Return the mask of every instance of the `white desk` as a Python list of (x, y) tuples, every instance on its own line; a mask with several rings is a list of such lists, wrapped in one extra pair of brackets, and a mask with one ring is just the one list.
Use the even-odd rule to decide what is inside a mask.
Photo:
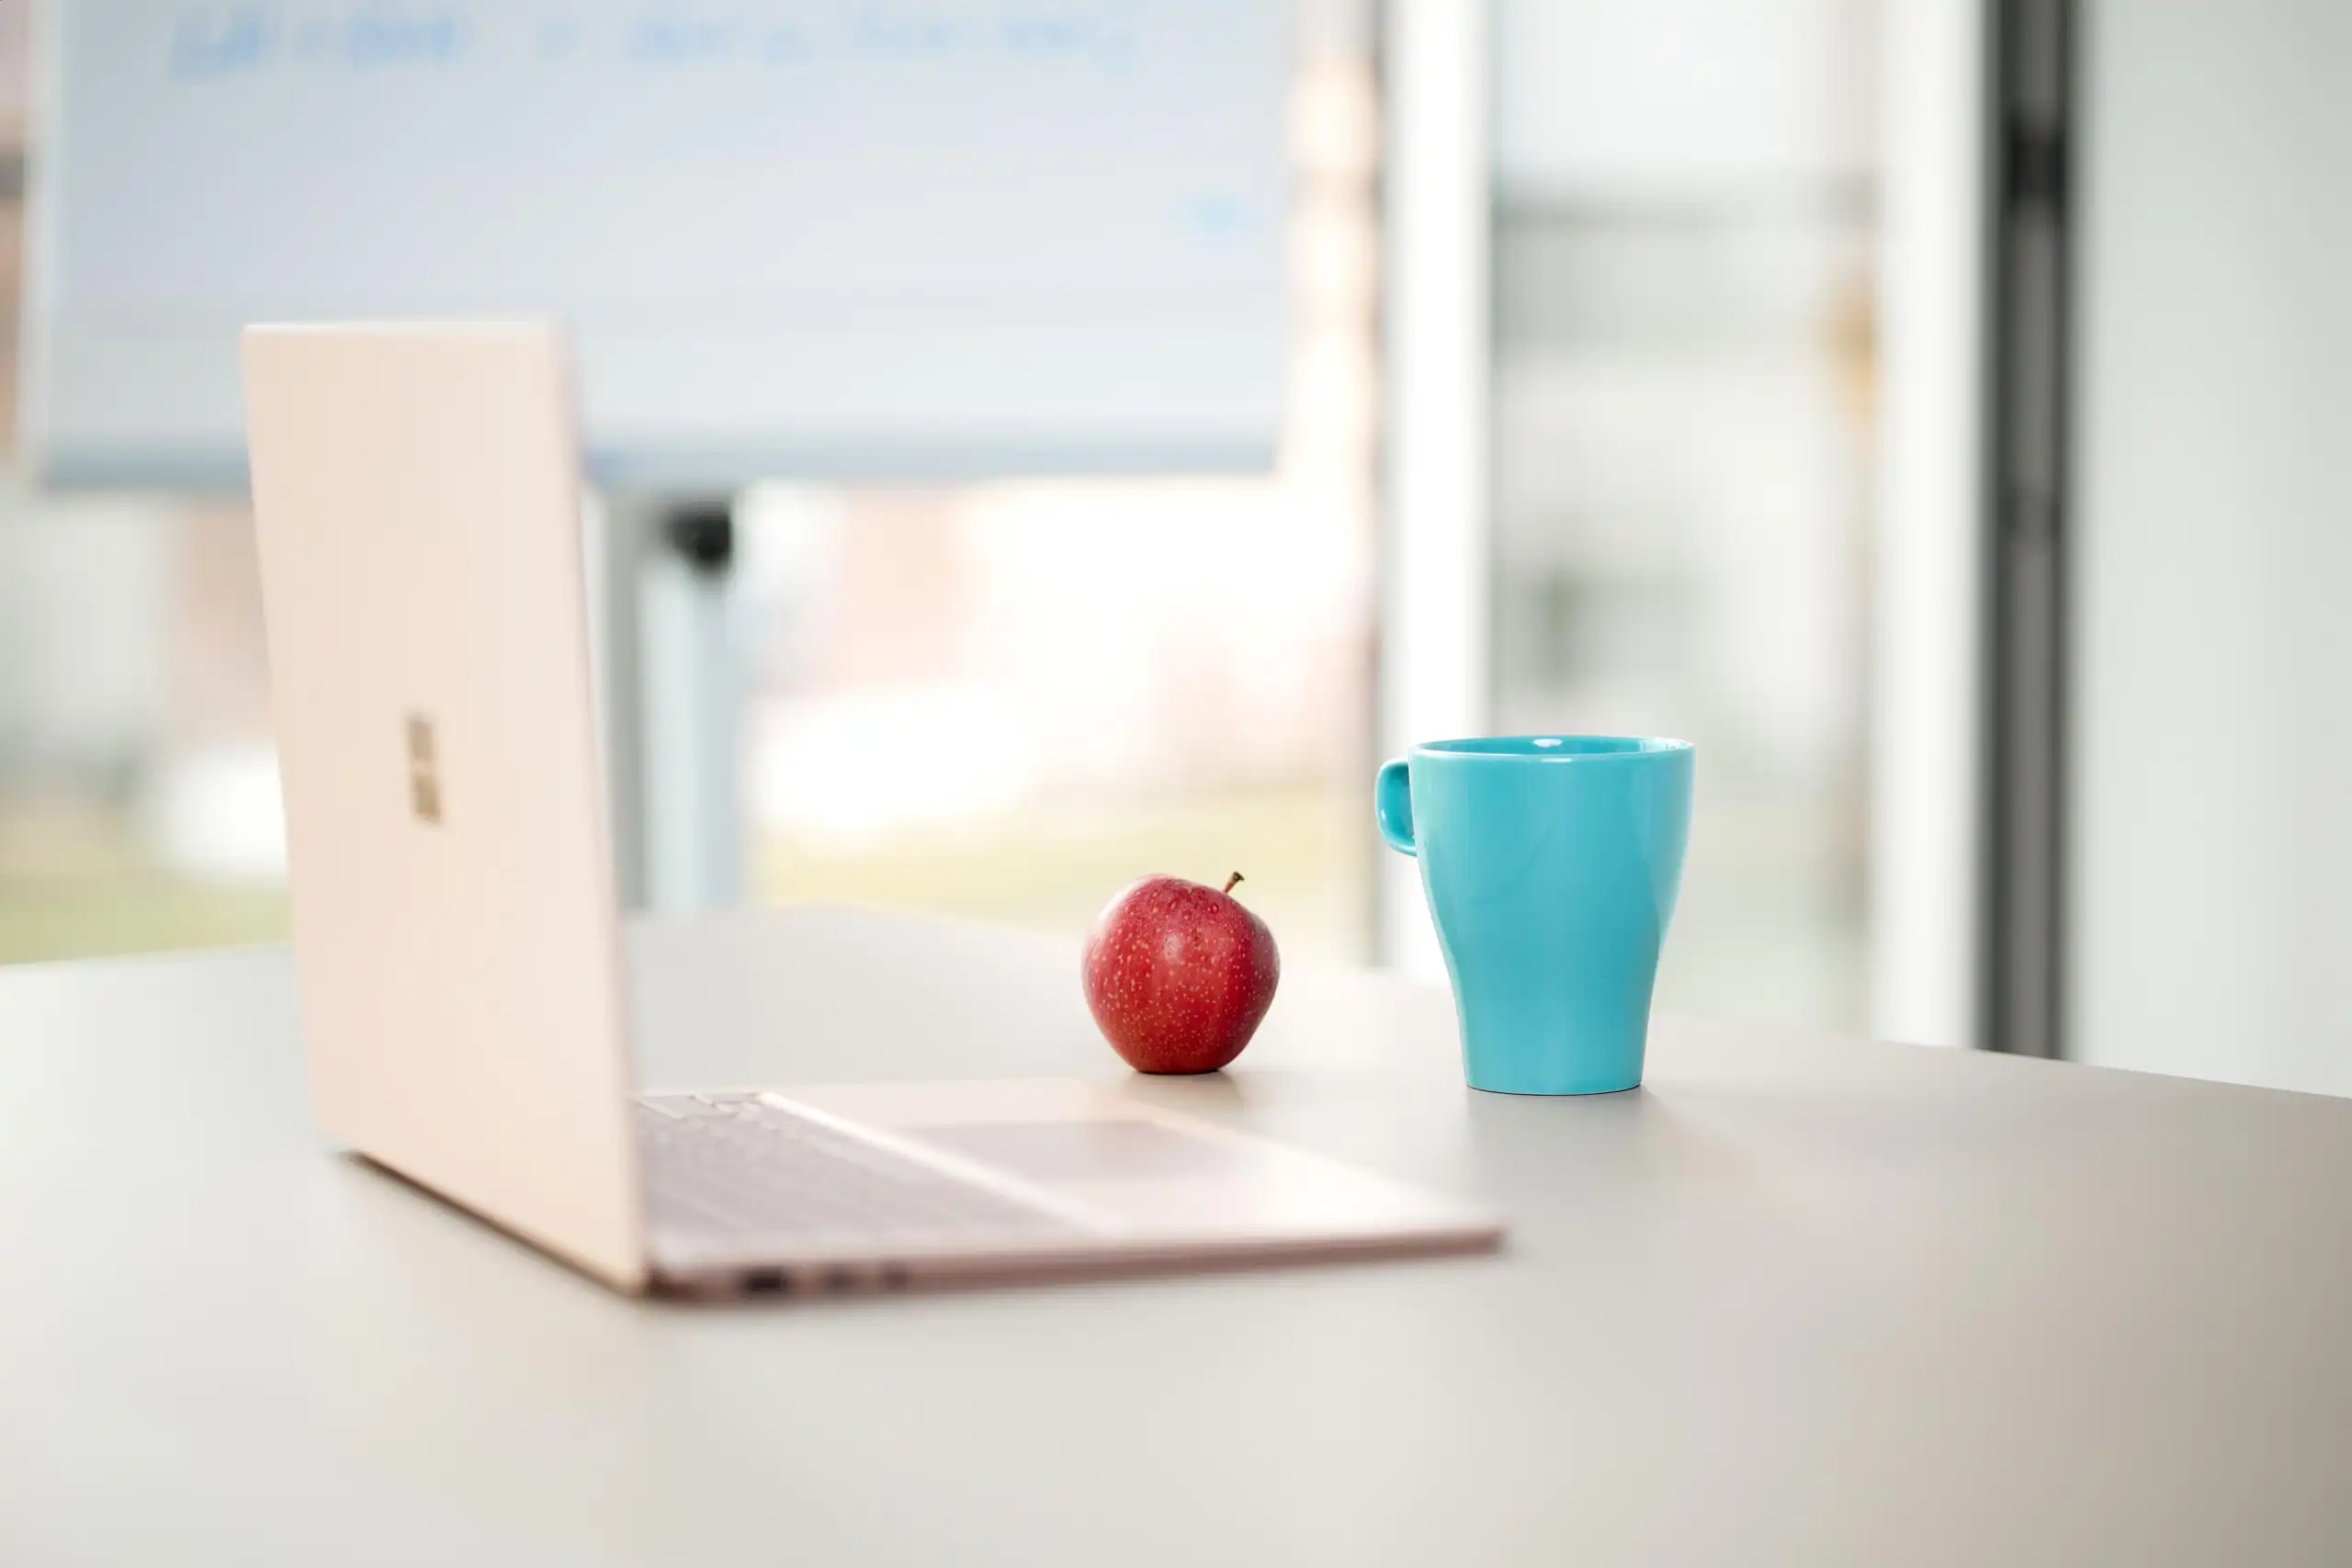
[[(1261, 1039), (1228, 1078), (1135, 1082), (1149, 1097), (1497, 1203), (1517, 1224), (1500, 1257), (720, 1310), (627, 1303), (379, 1174), (322, 1151), (306, 1119), (288, 956), (261, 952), (0, 973), (0, 1561), (9, 1564), (876, 1563), (2346, 1562), (2352, 1548), (2352, 1102), (1668, 1020), (1657, 1029), (1648, 1090), (1582, 1102), (1486, 1098), (1461, 1088), (1442, 994), (1374, 977), (1290, 976)], [(1127, 1083), (1085, 1019), (1069, 943), (875, 916), (811, 912), (649, 929), (636, 937), (652, 1084), (1049, 1072)]]

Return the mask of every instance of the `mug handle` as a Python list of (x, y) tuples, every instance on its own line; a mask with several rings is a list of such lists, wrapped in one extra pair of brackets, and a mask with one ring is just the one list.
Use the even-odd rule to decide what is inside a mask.
[(1380, 834), (1390, 848), (1408, 856), (1417, 856), (1410, 794), (1408, 761), (1402, 759), (1387, 761), (1378, 772), (1374, 793), (1375, 816)]

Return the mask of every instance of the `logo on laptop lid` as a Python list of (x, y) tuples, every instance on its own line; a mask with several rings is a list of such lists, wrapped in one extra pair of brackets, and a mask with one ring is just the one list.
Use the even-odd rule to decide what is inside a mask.
[(437, 769), (435, 732), (430, 718), (413, 712), (407, 716), (405, 728), (409, 770), (410, 797), (413, 815), (422, 822), (436, 825), (442, 821), (441, 793)]

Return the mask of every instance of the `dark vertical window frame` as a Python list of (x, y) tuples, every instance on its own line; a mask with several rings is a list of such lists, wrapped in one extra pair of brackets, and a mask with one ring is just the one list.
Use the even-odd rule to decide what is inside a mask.
[(1984, 818), (1981, 1046), (2044, 1058), (2064, 1056), (2065, 832), (2070, 561), (2068, 472), (2075, 176), (2074, 135), (2079, 0), (1987, 0), (1988, 220), (1986, 572)]

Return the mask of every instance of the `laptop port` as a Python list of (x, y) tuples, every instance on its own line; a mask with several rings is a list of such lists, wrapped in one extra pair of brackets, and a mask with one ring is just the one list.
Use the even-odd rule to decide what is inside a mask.
[(854, 1290), (859, 1282), (854, 1270), (846, 1267), (836, 1266), (828, 1269), (824, 1274), (823, 1282), (825, 1290), (831, 1292), (841, 1292)]
[(777, 1268), (760, 1268), (746, 1270), (741, 1277), (741, 1289), (745, 1295), (788, 1293), (791, 1288), (791, 1280), (786, 1271)]

